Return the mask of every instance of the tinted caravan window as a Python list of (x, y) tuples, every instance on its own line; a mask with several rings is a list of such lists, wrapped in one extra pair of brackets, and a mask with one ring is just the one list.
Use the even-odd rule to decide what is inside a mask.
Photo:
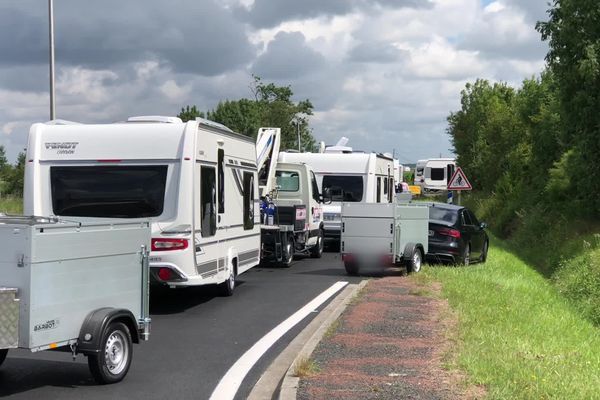
[(247, 172), (243, 172), (243, 205), (244, 209), (243, 216), (244, 229), (247, 230), (253, 229), (254, 225), (254, 177), (253, 173)]
[(445, 179), (445, 174), (444, 176), (445, 168), (431, 168), (431, 180), (442, 181)]
[(215, 169), (212, 167), (201, 166), (201, 211), (201, 233), (203, 237), (207, 237), (215, 235), (217, 229), (216, 222), (217, 217), (216, 214), (216, 182)]
[(328, 189), (330, 190), (332, 201), (359, 202), (362, 200), (363, 194), (363, 180), (362, 176), (346, 176), (324, 175), (322, 184), (323, 190)]
[(219, 148), (218, 153), (218, 194), (219, 192), (218, 201), (218, 213), (224, 213), (225, 211), (225, 168), (224, 150)]
[(159, 216), (163, 213), (167, 170), (167, 165), (155, 165), (151, 166), (84, 166), (50, 167), (51, 190), (53, 214), (61, 216), (124, 218), (142, 218)]

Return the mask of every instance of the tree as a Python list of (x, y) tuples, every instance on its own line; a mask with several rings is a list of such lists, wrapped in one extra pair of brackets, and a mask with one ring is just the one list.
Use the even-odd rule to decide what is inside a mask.
[[(316, 144), (310, 130), (308, 116), (312, 115), (313, 105), (308, 99), (297, 102), (292, 101), (293, 92), (290, 86), (278, 86), (273, 83), (263, 83), (260, 77), (255, 76), (251, 88), (254, 99), (243, 98), (238, 100), (227, 100), (219, 102), (215, 109), (206, 113), (206, 118), (221, 123), (239, 133), (252, 137), (256, 137), (259, 127), (276, 127), (281, 128), (281, 149), (298, 148), (298, 132), (300, 133), (302, 150), (312, 150)], [(195, 106), (186, 106), (178, 116), (184, 120), (188, 120), (202, 115)]]
[(186, 107), (181, 109), (181, 111), (178, 115), (178, 116), (183, 122), (187, 122), (188, 121), (193, 120), (197, 117), (205, 118), (205, 114), (204, 113), (199, 111), (195, 105), (194, 104), (191, 108), (188, 104)]
[(597, 216), (600, 211), (600, 165), (597, 161), (600, 153), (600, 80), (600, 31), (598, 23), (600, 19), (600, 10), (597, 0), (554, 0), (552, 8), (548, 11), (549, 21), (539, 22), (536, 26), (543, 40), (549, 40), (549, 51), (546, 58), (549, 68), (557, 81), (560, 105), (560, 114), (563, 121), (563, 129), (562, 140), (565, 146), (563, 150), (565, 155), (572, 149), (568, 156), (562, 155), (560, 160), (568, 159), (572, 161), (563, 164), (571, 166), (568, 172), (574, 193), (581, 205)]

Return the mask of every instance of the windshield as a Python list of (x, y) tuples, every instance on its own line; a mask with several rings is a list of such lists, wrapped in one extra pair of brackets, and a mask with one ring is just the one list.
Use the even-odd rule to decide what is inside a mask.
[(457, 221), (458, 215), (458, 211), (454, 209), (446, 209), (438, 207), (429, 207), (429, 214), (430, 220), (444, 221), (450, 224), (450, 225), (454, 225)]
[(363, 176), (343, 176), (327, 175), (324, 176), (322, 186), (324, 192), (328, 188), (331, 195), (332, 201), (358, 202), (362, 201), (363, 195)]
[(53, 211), (55, 215), (66, 216), (119, 218), (139, 218), (159, 216), (163, 211), (167, 169), (167, 165), (154, 165), (152, 166), (88, 166), (50, 167), (50, 174)]

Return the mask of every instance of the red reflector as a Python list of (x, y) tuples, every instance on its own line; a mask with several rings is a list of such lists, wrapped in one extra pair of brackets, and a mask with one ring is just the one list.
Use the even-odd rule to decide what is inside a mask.
[(171, 279), (172, 275), (172, 271), (168, 268), (163, 267), (159, 269), (158, 274), (159, 279), (160, 279), (163, 281), (167, 281)]
[(100, 159), (102, 160), (97, 160), (97, 162), (102, 163), (117, 163), (122, 161), (123, 160), (113, 159)]
[(446, 228), (442, 228), (438, 230), (438, 232), (439, 234), (456, 238), (460, 238), (462, 236), (461, 235), (460, 231), (453, 229)]
[(354, 260), (354, 256), (352, 254), (346, 253), (344, 254), (342, 254), (342, 261), (347, 262), (353, 262)]
[(151, 241), (151, 251), (160, 251), (181, 250), (188, 248), (188, 239), (161, 238), (153, 238)]

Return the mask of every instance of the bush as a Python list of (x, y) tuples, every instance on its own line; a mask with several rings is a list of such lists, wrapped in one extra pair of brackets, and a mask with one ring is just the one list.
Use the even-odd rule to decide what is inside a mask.
[(597, 325), (600, 325), (600, 235), (594, 235), (594, 245), (584, 240), (584, 253), (581, 255), (566, 261), (561, 262), (560, 266), (553, 277), (553, 280), (560, 293), (572, 302), (575, 307), (587, 318)]

